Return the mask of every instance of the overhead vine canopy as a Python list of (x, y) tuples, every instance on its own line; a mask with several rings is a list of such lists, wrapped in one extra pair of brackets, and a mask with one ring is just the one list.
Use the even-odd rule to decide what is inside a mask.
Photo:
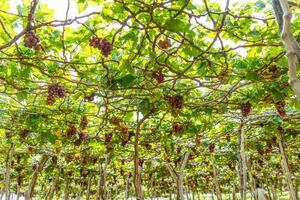
[[(205, 194), (214, 193), (218, 200), (230, 194), (240, 193), (242, 199), (246, 199), (246, 193), (254, 195), (255, 183), (259, 183), (274, 196), (284, 195), (289, 199), (296, 200), (300, 174), (299, 108), (296, 65), (299, 48), (296, 41), (300, 33), (299, 12), (300, 5), (296, 2), (288, 2), (284, 0), (221, 1), (213, 0), (99, 0), (57, 1), (58, 8), (62, 2), (66, 4), (65, 14), (61, 20), (54, 17), (55, 10), (49, 8), (47, 1), (25, 0), (19, 2), (0, 0), (0, 125), (1, 145), (0, 150), (1, 194), (14, 193), (27, 199), (52, 199), (56, 196), (66, 199), (77, 196), (89, 199), (110, 199), (167, 197), (205, 199)], [(78, 15), (70, 17), (73, 8), (78, 10)], [(290, 25), (288, 12), (294, 14)]]

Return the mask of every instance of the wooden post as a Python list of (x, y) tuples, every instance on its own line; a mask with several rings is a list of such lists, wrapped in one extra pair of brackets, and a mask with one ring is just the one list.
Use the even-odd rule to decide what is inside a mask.
[(39, 173), (41, 172), (48, 159), (48, 156), (44, 154), (44, 156), (43, 154), (38, 165), (34, 171), (29, 184), (28, 190), (26, 191), (24, 197), (25, 195), (25, 200), (31, 200), (34, 194), (34, 188), (36, 184)]
[(10, 181), (11, 167), (14, 151), (14, 144), (11, 144), (11, 145), (8, 152), (7, 156), (6, 165), (6, 169), (4, 177), (4, 186), (5, 200), (10, 200)]
[(284, 145), (284, 135), (285, 133), (283, 128), (280, 127), (278, 128), (279, 132), (279, 136), (278, 134), (277, 140), (279, 147), (281, 155), (282, 160), (281, 163), (282, 167), (285, 177), (286, 182), (289, 190), (290, 198), (292, 200), (297, 200), (297, 198), (295, 190), (292, 182), (292, 178), (291, 174), (289, 170), (288, 163), (288, 161)]
[(219, 182), (217, 171), (215, 165), (215, 160), (213, 164), (213, 166), (212, 164), (214, 179), (214, 183), (217, 199), (218, 200), (222, 200), (222, 196)]

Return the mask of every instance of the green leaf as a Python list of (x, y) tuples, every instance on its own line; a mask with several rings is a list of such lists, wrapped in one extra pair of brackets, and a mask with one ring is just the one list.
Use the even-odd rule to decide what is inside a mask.
[(17, 98), (20, 102), (27, 99), (28, 93), (29, 92), (23, 91), (21, 93), (20, 91), (17, 95)]
[(149, 99), (146, 99), (142, 101), (140, 105), (140, 110), (143, 115), (145, 115), (149, 113), (151, 109), (151, 105)]
[(249, 72), (246, 74), (246, 78), (249, 80), (254, 80), (252, 81), (259, 80), (260, 76), (257, 72)]
[(275, 101), (280, 101), (286, 98), (284, 97), (286, 96), (284, 92), (280, 91), (275, 88), (274, 87), (271, 91), (273, 95)]
[(117, 79), (113, 79), (112, 81), (113, 87), (117, 87), (126, 88), (131, 86), (135, 84), (136, 80), (137, 77), (131, 74), (128, 74), (126, 75), (121, 78)]
[(169, 20), (162, 26), (166, 29), (173, 32), (182, 32), (187, 31), (185, 30), (189, 28), (189, 25), (182, 21), (178, 19), (171, 19)]
[(51, 133), (47, 132), (42, 132), (40, 135), (40, 141), (43, 142), (49, 141), (50, 143), (54, 144), (56, 142), (57, 138), (57, 136)]
[(265, 8), (265, 6), (266, 6), (264, 1), (260, 0), (258, 0), (255, 4), (255, 6), (256, 8), (261, 10)]
[(88, 6), (88, 2), (84, 0), (79, 0), (77, 5), (78, 11), (79, 14), (85, 10)]

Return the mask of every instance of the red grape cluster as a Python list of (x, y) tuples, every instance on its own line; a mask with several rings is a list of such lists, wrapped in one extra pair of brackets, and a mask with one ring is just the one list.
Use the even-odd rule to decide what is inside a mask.
[(128, 134), (128, 136), (126, 137), (122, 137), (122, 140), (121, 145), (124, 146), (129, 142), (132, 136), (134, 136), (134, 132), (133, 131), (129, 131)]
[(196, 145), (200, 145), (201, 143), (201, 135), (199, 134), (198, 133), (195, 137), (195, 141)]
[(183, 97), (179, 94), (175, 95), (170, 97), (168, 97), (168, 100), (172, 110), (171, 110), (173, 114), (177, 115), (178, 114), (180, 113), (183, 108)]
[(156, 72), (153, 72), (152, 76), (154, 77), (159, 84), (164, 82), (164, 74), (160, 71)]
[(90, 95), (85, 97), (85, 100), (89, 102), (92, 102), (94, 100), (95, 94), (96, 93), (94, 93), (90, 94)]
[(106, 39), (104, 38), (100, 38), (95, 36), (91, 38), (90, 41), (89, 45), (92, 47), (96, 48), (100, 50), (101, 50), (103, 56), (107, 57), (111, 52), (112, 48), (112, 44)]
[(113, 134), (111, 132), (105, 135), (105, 139), (104, 143), (105, 145), (109, 144), (112, 138)]
[(55, 99), (56, 97), (63, 98), (65, 97), (65, 88), (63, 86), (56, 84), (52, 84), (48, 86), (48, 95), (46, 103), (48, 105), (53, 105), (55, 103)]
[(172, 127), (172, 133), (176, 134), (179, 133), (183, 132), (184, 128), (183, 124), (182, 124), (178, 122), (173, 122)]
[(111, 123), (112, 124), (116, 126), (120, 126), (120, 125), (122, 121), (120, 118), (116, 117), (112, 117), (110, 121)]
[(81, 132), (79, 135), (79, 137), (74, 143), (75, 146), (80, 146), (83, 140), (84, 141), (89, 139), (89, 135), (85, 132)]
[(32, 32), (28, 32), (25, 34), (24, 41), (24, 45), (29, 48), (34, 48), (38, 46), (38, 44), (40, 41), (39, 37)]
[(117, 117), (112, 117), (110, 121), (112, 125), (117, 126), (115, 127), (119, 130), (121, 137), (121, 141), (122, 139), (121, 145), (124, 146), (127, 144), (130, 139), (134, 134), (134, 132), (130, 131), (129, 130), (128, 126), (122, 121), (123, 120)]
[(67, 163), (68, 161), (68, 163), (74, 160), (74, 155), (70, 153), (66, 153), (68, 154), (65, 154), (65, 159)]
[(164, 40), (160, 40), (158, 43), (159, 47), (163, 49), (167, 49), (171, 47), (171, 45), (170, 40), (166, 39)]
[(283, 101), (279, 101), (275, 103), (275, 106), (279, 115), (282, 117), (286, 116), (285, 106), (285, 102)]
[(82, 157), (81, 162), (83, 165), (87, 165), (89, 160), (89, 156), (87, 155), (86, 155)]
[(215, 145), (216, 144), (213, 143), (209, 144), (208, 149), (210, 153), (213, 153), (215, 150)]
[(86, 116), (84, 115), (81, 120), (80, 127), (82, 130), (86, 129), (87, 125), (88, 125), (88, 121)]
[(247, 103), (243, 103), (241, 106), (241, 110), (243, 118), (244, 117), (248, 116), (250, 114), (252, 105), (251, 104), (250, 102), (245, 102)]
[(89, 135), (85, 132), (81, 132), (79, 135), (79, 139), (82, 140), (88, 140), (89, 139)]
[(232, 135), (228, 134), (226, 136), (226, 141), (229, 142), (231, 141), (231, 136)]
[(124, 171), (122, 166), (121, 165), (120, 171), (120, 175), (123, 176), (124, 176)]
[(7, 139), (11, 139), (12, 135), (12, 132), (9, 131), (5, 133), (5, 135)]
[(140, 158), (138, 160), (138, 164), (141, 168), (143, 166), (144, 162), (144, 160)]
[(21, 140), (24, 140), (30, 133), (31, 132), (27, 129), (23, 129), (25, 130), (22, 130), (19, 134)]
[(286, 134), (285, 133), (284, 129), (280, 126), (276, 129), (278, 130), (280, 136), (282, 137)]
[(76, 126), (72, 124), (73, 125), (70, 125), (68, 130), (67, 131), (67, 137), (72, 137), (76, 135), (77, 131)]
[(52, 159), (51, 159), (53, 164), (56, 165), (58, 162), (58, 157), (57, 156), (53, 156)]

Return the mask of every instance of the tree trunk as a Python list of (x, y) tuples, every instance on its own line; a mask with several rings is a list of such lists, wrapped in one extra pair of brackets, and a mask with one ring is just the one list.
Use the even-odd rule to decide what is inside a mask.
[(46, 155), (42, 155), (41, 160), (40, 160), (38, 165), (34, 171), (29, 184), (28, 190), (26, 191), (24, 197), (25, 195), (25, 200), (31, 200), (34, 194), (34, 188), (36, 184), (39, 173), (41, 172), (48, 159), (48, 156)]
[(215, 165), (215, 164), (214, 162), (212, 167), (213, 167), (214, 184), (217, 198), (217, 200), (222, 200), (222, 198), (220, 186), (217, 172)]
[(16, 200), (19, 200), (20, 196), (20, 191), (21, 185), (19, 184), (17, 184), (17, 189)]
[(46, 197), (46, 200), (52, 200), (54, 195), (55, 190), (59, 181), (60, 174), (61, 170), (62, 169), (58, 168), (54, 179), (52, 182), (52, 184), (50, 188), (49, 192)]
[(251, 192), (251, 196), (255, 199), (253, 200), (257, 200), (257, 198), (255, 194), (255, 187), (256, 189), (255, 183), (255, 179), (254, 181), (251, 171), (251, 169), (249, 173), (248, 172), (249, 176), (249, 181)]
[(297, 42), (292, 33), (290, 25), (292, 16), (289, 10), (289, 5), (287, 0), (272, 0), (273, 8), (276, 18), (278, 25), (281, 38), (287, 51), (288, 62), (289, 68), (289, 83), (294, 92), (296, 96), (300, 99), (300, 80), (298, 79), (297, 72), (297, 68), (300, 58), (300, 50)]
[(176, 173), (176, 172), (173, 168), (169, 163), (166, 163), (166, 166), (170, 173), (173, 180), (176, 184), (177, 194), (177, 200), (183, 200), (184, 198), (183, 184), (184, 174), (184, 170), (186, 166), (190, 153), (188, 152), (186, 152), (181, 162), (180, 168), (178, 173)]
[(300, 200), (299, 195), (299, 183), (297, 183), (296, 186), (296, 194), (297, 200)]
[(4, 179), (4, 186), (5, 200), (9, 200), (10, 198), (9, 199), (10, 189), (10, 181), (11, 167), (14, 151), (14, 144), (11, 144), (10, 148), (7, 155), (6, 168)]
[(111, 152), (108, 152), (106, 156), (105, 162), (104, 163), (104, 167), (103, 165), (102, 167), (103, 163), (98, 164), (100, 165), (99, 168), (100, 168), (99, 172), (100, 175), (98, 183), (97, 195), (96, 199), (99, 200), (105, 200), (107, 199), (106, 194), (106, 175), (107, 167), (110, 161)]
[(125, 190), (125, 194), (124, 197), (125, 195), (125, 200), (129, 199), (128, 198), (129, 188), (129, 181), (130, 175), (129, 172), (126, 176), (126, 183)]
[(272, 195), (274, 200), (278, 200), (276, 189), (272, 183), (272, 187), (271, 185), (272, 189)]
[(284, 145), (283, 137), (284, 136), (280, 135), (278, 137), (278, 143), (281, 155), (282, 160), (281, 164), (282, 164), (283, 171), (285, 176), (285, 180), (286, 180), (291, 200), (297, 200), (296, 194), (292, 181), (291, 174), (289, 170), (289, 166)]
[(64, 196), (64, 200), (69, 200), (69, 190), (70, 184), (68, 179), (65, 186)]
[(235, 185), (232, 190), (232, 198), (233, 200), (237, 200), (236, 193)]
[(142, 183), (141, 170), (139, 154), (139, 141), (140, 127), (145, 117), (140, 121), (139, 120), (139, 112), (137, 112), (137, 126), (135, 134), (134, 149), (134, 180), (135, 196), (137, 200), (143, 200), (144, 198), (142, 188)]
[(242, 119), (240, 123), (240, 128), (238, 132), (239, 151), (239, 166), (240, 184), (240, 188), (241, 198), (242, 200), (246, 200), (247, 184), (247, 180), (246, 165), (245, 146), (245, 137), (244, 124), (244, 120)]
[(88, 184), (86, 194), (86, 200), (89, 200), (90, 199), (90, 195), (91, 183), (91, 176), (88, 180)]
[(268, 194), (270, 200), (273, 200), (273, 198), (271, 194), (270, 188), (266, 185), (267, 190)]

